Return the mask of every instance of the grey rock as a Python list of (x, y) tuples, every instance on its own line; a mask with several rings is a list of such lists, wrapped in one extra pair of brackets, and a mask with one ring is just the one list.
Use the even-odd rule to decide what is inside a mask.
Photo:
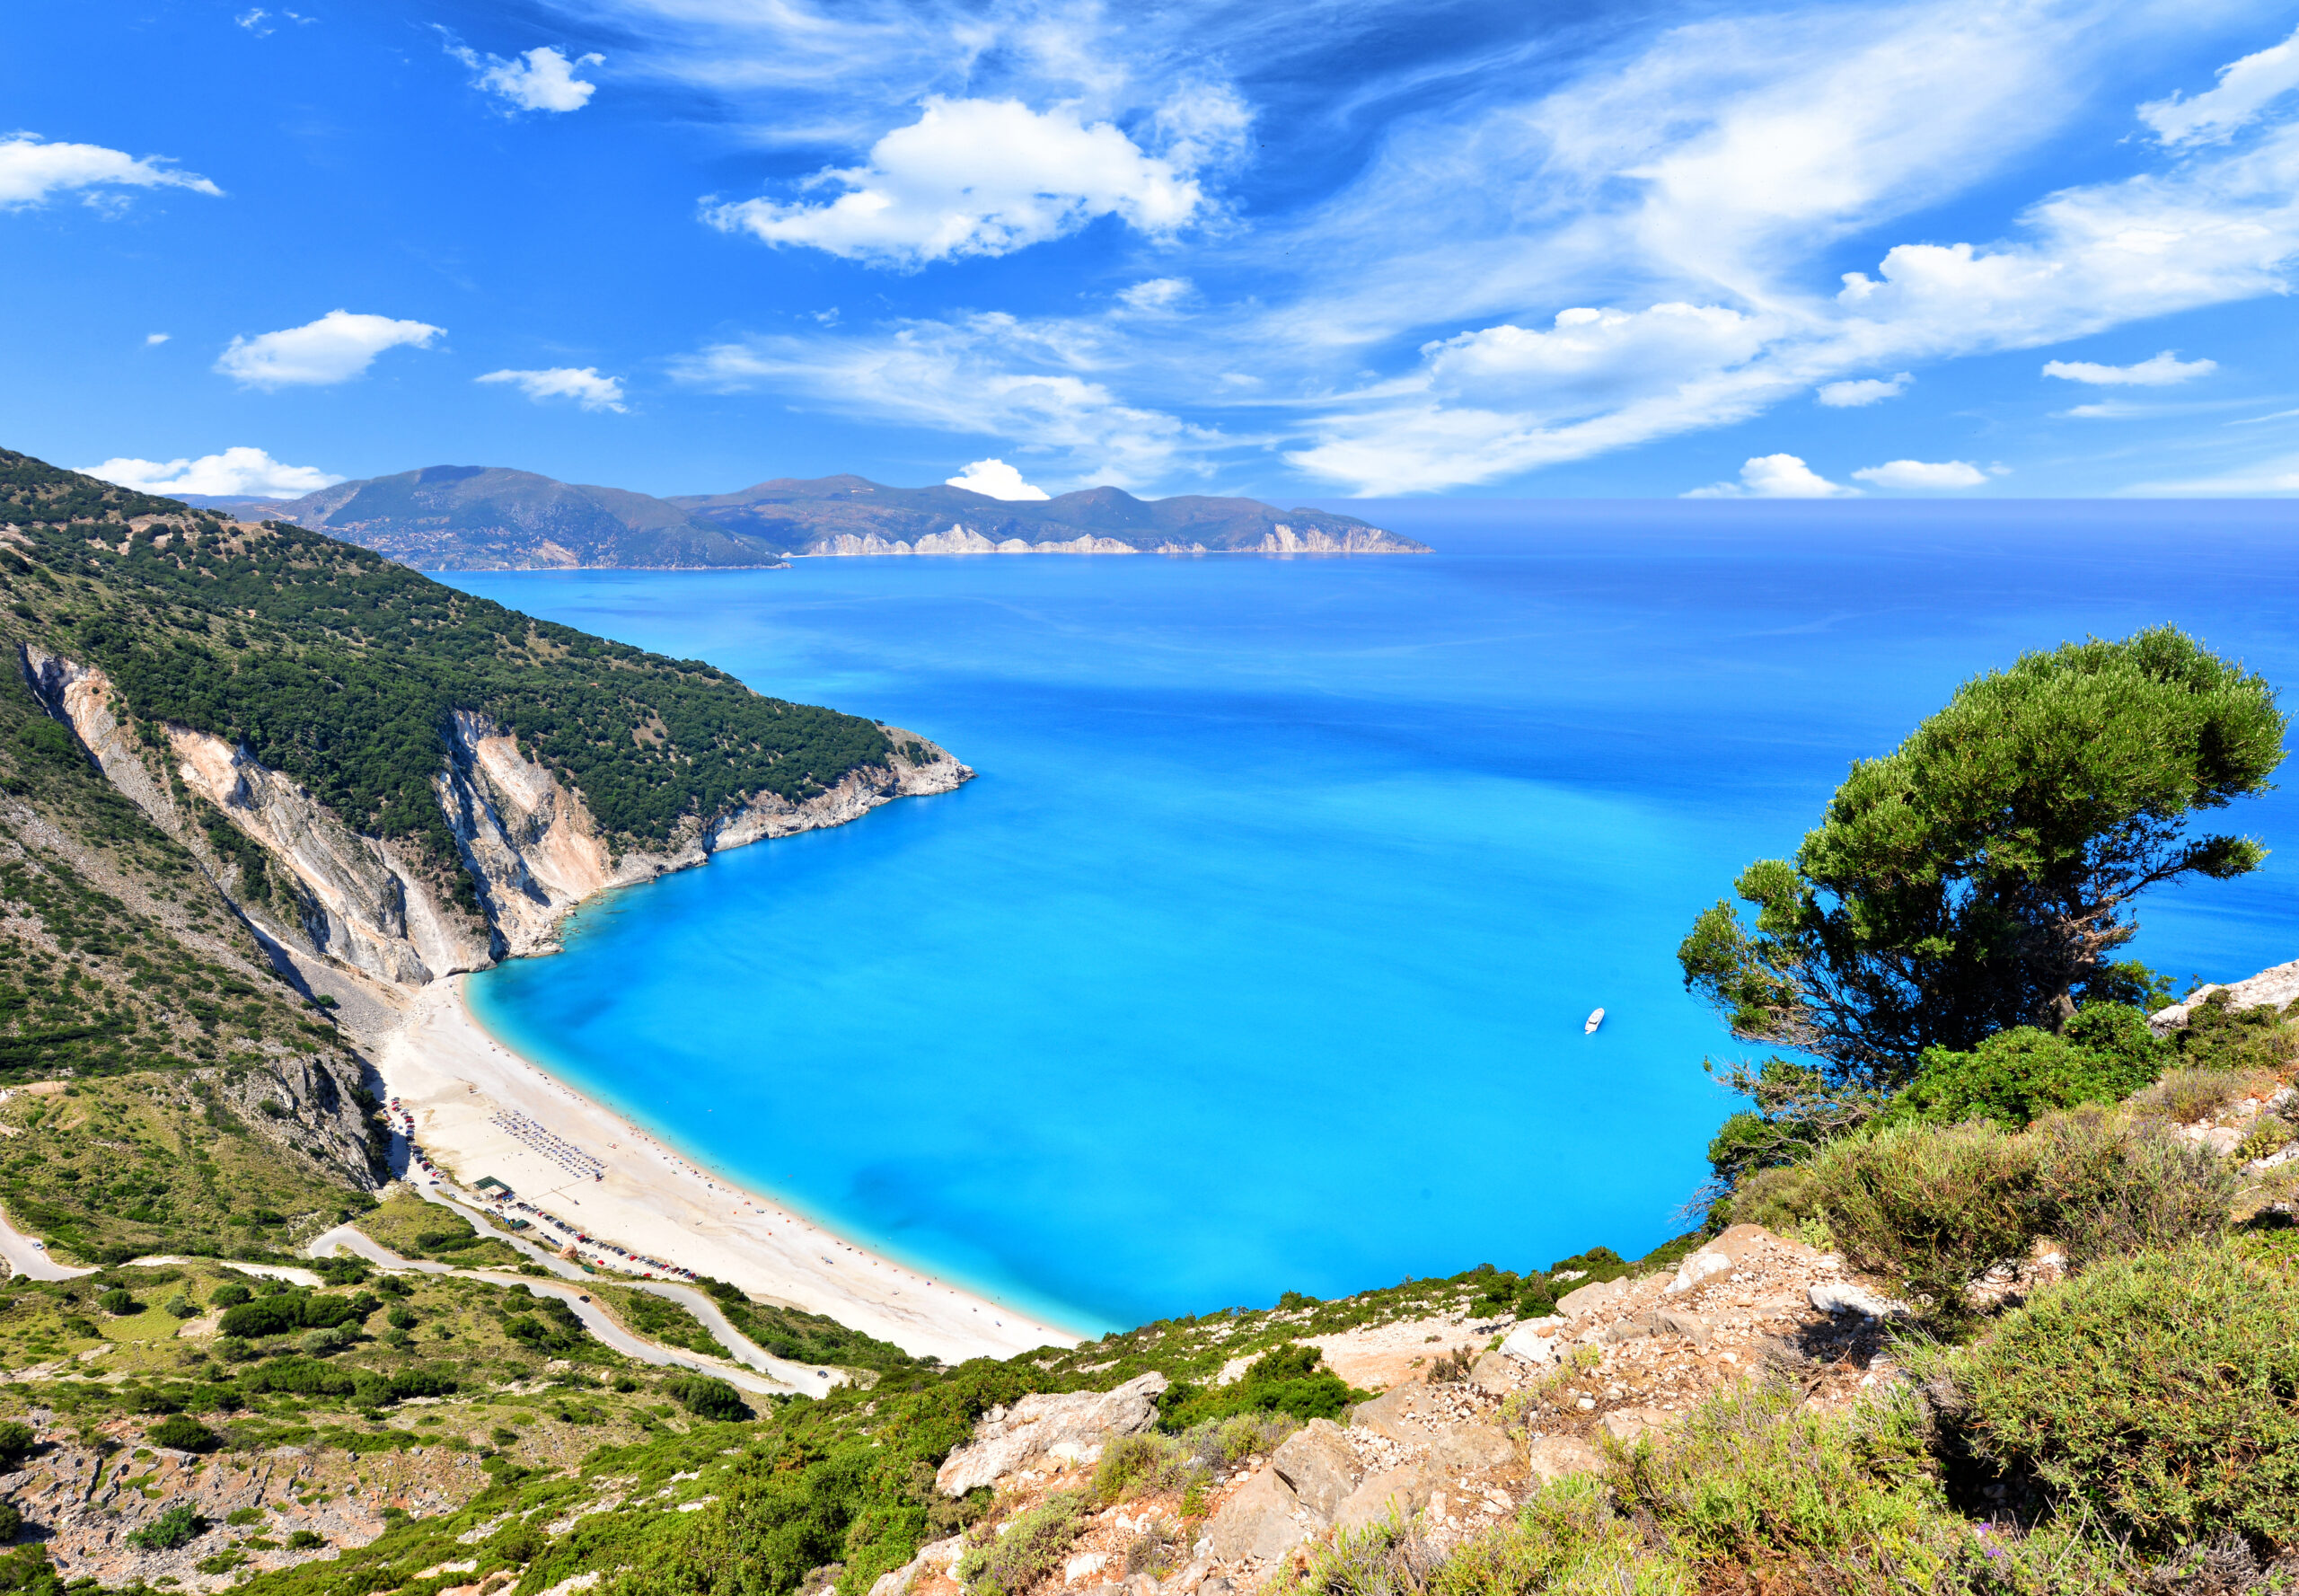
[(1503, 1351), (1494, 1350), (1483, 1354), (1470, 1370), (1468, 1380), (1471, 1386), (1488, 1396), (1500, 1396), (1515, 1389), (1522, 1364)]
[(1356, 1487), (1334, 1515), (1334, 1528), (1343, 1530), (1360, 1530), (1370, 1524), (1392, 1518), (1401, 1522), (1427, 1505), (1434, 1482), (1425, 1466), (1413, 1462), (1370, 1476)]
[(1406, 1421), (1436, 1414), (1439, 1407), (1426, 1388), (1419, 1385), (1400, 1386), (1357, 1406), (1351, 1412), (1352, 1427), (1362, 1428), (1392, 1440), (1411, 1443), (1427, 1439), (1426, 1430)]
[(1643, 1407), (1618, 1409), (1603, 1416), (1599, 1427), (1615, 1441), (1625, 1445), (1632, 1445), (1651, 1431), (1665, 1427), (1674, 1422), (1674, 1416), (1660, 1410)]
[(1272, 1467), (1265, 1467), (1250, 1477), (1211, 1519), (1206, 1530), (1213, 1556), (1227, 1563), (1248, 1557), (1272, 1561), (1282, 1556), (1307, 1538), (1308, 1531), (1293, 1519), (1299, 1503), (1296, 1495)]
[(1822, 1282), (1812, 1284), (1808, 1290), (1807, 1300), (1815, 1310), (1832, 1315), (1858, 1314), (1880, 1319), (1906, 1317), (1911, 1312), (1906, 1304), (1882, 1298), (1851, 1282)]
[(1277, 1448), (1270, 1465), (1293, 1491), (1299, 1503), (1321, 1523), (1330, 1524), (1336, 1511), (1363, 1477), (1363, 1469), (1346, 1441), (1342, 1428), (1328, 1419), (1314, 1419)]
[(1578, 1288), (1558, 1300), (1557, 1309), (1562, 1316), (1570, 1318), (1584, 1317), (1627, 1291), (1629, 1283), (1625, 1279), (1596, 1283)]
[(1708, 1344), (1710, 1334), (1707, 1324), (1696, 1316), (1682, 1309), (1662, 1309), (1654, 1311), (1650, 1319), (1654, 1334), (1677, 1336), (1704, 1347)]
[(956, 1498), (995, 1480), (1059, 1448), (1079, 1460), (1095, 1454), (1105, 1438), (1143, 1433), (1156, 1423), (1155, 1398), (1167, 1387), (1165, 1376), (1152, 1371), (1106, 1392), (1079, 1392), (1059, 1395), (1035, 1393), (1024, 1397), (1000, 1419), (984, 1418), (976, 1424), (974, 1441), (954, 1451), (936, 1475), (937, 1489)]
[(1570, 1436), (1552, 1435), (1534, 1441), (1528, 1450), (1528, 1461), (1532, 1474), (1542, 1482), (1552, 1481), (1570, 1474), (1592, 1471), (1601, 1467), (1602, 1460), (1594, 1450), (1583, 1442)]
[(1484, 1469), (1505, 1466), (1514, 1459), (1517, 1450), (1505, 1433), (1486, 1424), (1467, 1424), (1449, 1427), (1439, 1432), (1430, 1442), (1431, 1460), (1449, 1469), (1464, 1470)]
[(1602, 1335), (1603, 1341), (1608, 1344), (1616, 1344), (1650, 1337), (1653, 1332), (1652, 1325), (1643, 1318), (1617, 1320), (1607, 1327)]

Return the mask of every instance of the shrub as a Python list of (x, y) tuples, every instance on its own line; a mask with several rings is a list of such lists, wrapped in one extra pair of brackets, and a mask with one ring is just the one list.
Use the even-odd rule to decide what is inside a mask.
[(977, 1596), (1017, 1596), (1053, 1569), (1077, 1535), (1079, 1517), (1086, 1503), (1081, 1493), (1059, 1493), (1047, 1496), (1039, 1506), (1013, 1519), (991, 1543), (969, 1548), (952, 1570), (955, 1576)]
[(211, 1301), (216, 1307), (228, 1308), (250, 1301), (255, 1294), (247, 1284), (237, 1281), (230, 1281), (218, 1285), (211, 1294)]
[(0, 1501), (0, 1543), (12, 1542), (22, 1528), (23, 1519), (21, 1509), (13, 1502)]
[(327, 1542), (323, 1537), (310, 1530), (300, 1529), (290, 1532), (286, 1540), (286, 1548), (296, 1550), (312, 1549), (325, 1546)]
[(19, 1421), (0, 1422), (0, 1464), (11, 1468), (20, 1466), (23, 1459), (31, 1453), (37, 1442), (37, 1432), (30, 1425)]
[(177, 1451), (198, 1452), (209, 1450), (218, 1443), (219, 1438), (204, 1425), (185, 1415), (180, 1414), (167, 1417), (146, 1431), (146, 1440), (154, 1446)]
[(183, 1320), (197, 1317), (200, 1311), (198, 1305), (183, 1293), (178, 1292), (171, 1297), (163, 1305), (164, 1310), (172, 1316)]
[(662, 1383), (664, 1391), (700, 1418), (728, 1423), (754, 1416), (736, 1389), (724, 1380), (702, 1375), (672, 1376)]
[(164, 1510), (143, 1529), (128, 1533), (125, 1538), (128, 1543), (146, 1551), (172, 1550), (187, 1544), (206, 1530), (206, 1521), (189, 1503), (179, 1503)]
[(1240, 1413), (1260, 1410), (1281, 1412), (1302, 1421), (1316, 1417), (1339, 1418), (1352, 1403), (1368, 1399), (1369, 1394), (1353, 1389), (1332, 1372), (1317, 1368), (1323, 1355), (1319, 1347), (1287, 1343), (1269, 1351), (1249, 1366), (1240, 1380), (1229, 1386), (1204, 1389), (1187, 1382), (1175, 1382), (1158, 1398), (1162, 1426), (1171, 1433)]
[(1968, 1052), (1928, 1051), (1917, 1079), (1894, 1101), (1889, 1116), (1944, 1123), (1985, 1118), (2018, 1130), (2049, 1110), (2087, 1103), (2114, 1103), (2154, 1080), (2170, 1050), (2154, 1038), (2138, 1010), (2124, 1004), (2098, 1004), (2083, 1010), (2061, 1036), (2027, 1026), (1995, 1033)]
[(1117, 1436), (1105, 1444), (1095, 1475), (1094, 1494), (1103, 1503), (1118, 1503), (1136, 1495), (1157, 1494), (1183, 1488), (1193, 1458), (1185, 1442), (1167, 1436), (1151, 1433)]
[(2172, 1134), (2160, 1121), (2138, 1120), (2090, 1107), (2049, 1116), (2032, 1128), (2026, 1139), (2033, 1151), (2032, 1229), (2058, 1238), (2071, 1263), (2077, 1265), (2216, 1235), (2225, 1230), (2240, 1180), (2233, 1166), (2203, 1146)]
[(2239, 1010), (2233, 1007), (2230, 994), (2224, 987), (2210, 993), (2190, 1010), (2188, 1023), (2166, 1038), (2184, 1066), (2213, 1071), (2280, 1070), (2291, 1063), (2299, 1040), (2286, 1024), (2286, 1018), (2299, 1018), (2299, 1004), (2290, 1010), (2264, 1006)]
[(298, 1338), (297, 1345), (301, 1351), (309, 1355), (321, 1356), (340, 1350), (351, 1344), (351, 1336), (340, 1328), (316, 1328), (305, 1332)]
[(356, 1308), (357, 1298), (293, 1292), (257, 1297), (227, 1309), (218, 1323), (224, 1335), (246, 1337), (257, 1337), (285, 1334), (298, 1328), (334, 1328), (365, 1317)]
[(2009, 1315), (1985, 1341), (1958, 1352), (1923, 1354), (1945, 1430), (1975, 1458), (2074, 1505), (2079, 1503), (2145, 1545), (2207, 1539), (2230, 1530), (2287, 1543), (2299, 1516), (2299, 1345), (2288, 1328), (2299, 1317), (2299, 1291), (2287, 1266), (2261, 1262), (2224, 1240), (2101, 1264)]
[(123, 1287), (115, 1287), (101, 1293), (97, 1299), (97, 1305), (109, 1314), (118, 1317), (129, 1315), (140, 1311), (140, 1306), (134, 1300), (130, 1292)]
[(2214, 1069), (2185, 1068), (2166, 1071), (2154, 1084), (2134, 1097), (2134, 1107), (2159, 1112), (2175, 1123), (2189, 1124), (2207, 1118), (2242, 1097), (2255, 1081), (2246, 1073)]
[(1944, 1126), (1913, 1124), (1892, 1126), (1833, 1144), (1811, 1163), (1811, 1179), (1825, 1195), (1828, 1223), (1848, 1260), (1860, 1268), (1898, 1275), (1913, 1292), (1931, 1297), (1937, 1315), (1952, 1320), (1964, 1311), (1964, 1287), (1977, 1274), (2023, 1251), (2030, 1236), (2030, 1159), (2018, 1141), (1985, 1124)]

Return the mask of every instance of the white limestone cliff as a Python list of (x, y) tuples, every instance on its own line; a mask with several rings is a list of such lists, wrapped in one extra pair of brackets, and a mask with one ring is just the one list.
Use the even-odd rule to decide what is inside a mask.
[[(296, 782), (222, 738), (170, 723), (148, 745), (129, 725), (114, 687), (100, 670), (30, 646), (20, 654), (23, 675), (50, 711), (71, 726), (108, 780), (207, 862), (218, 885), (258, 930), (295, 954), (324, 960), (402, 992), (509, 957), (554, 950), (562, 917), (594, 894), (703, 862), (715, 851), (849, 821), (894, 798), (952, 791), (974, 773), (935, 745), (899, 728), (885, 727), (894, 747), (922, 749), (920, 761), (892, 752), (885, 763), (851, 771), (828, 790), (801, 803), (764, 793), (730, 813), (692, 823), (665, 849), (615, 851), (578, 794), (521, 754), (514, 738), (483, 715), (458, 711), (448, 728), (448, 758), (433, 784), (479, 900), (475, 915), (446, 896), (454, 888), (391, 841), (358, 833)], [(207, 842), (195, 806), (201, 799), (263, 851), (273, 880), (261, 891)]]

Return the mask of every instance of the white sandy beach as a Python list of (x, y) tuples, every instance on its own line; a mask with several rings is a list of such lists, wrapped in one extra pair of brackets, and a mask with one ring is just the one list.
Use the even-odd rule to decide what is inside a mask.
[[(1079, 1336), (859, 1248), (692, 1164), (665, 1145), (503, 1046), (471, 1015), (460, 975), (435, 983), (415, 996), (404, 1020), (383, 1043), (375, 1060), (390, 1093), (413, 1119), (417, 1143), (466, 1189), (490, 1177), (593, 1237), (733, 1283), (753, 1294), (824, 1315), (911, 1352), (954, 1362), (981, 1355), (1003, 1358), (1040, 1345), (1072, 1345)], [(603, 1179), (578, 1174), (498, 1123), (518, 1115), (604, 1166)]]

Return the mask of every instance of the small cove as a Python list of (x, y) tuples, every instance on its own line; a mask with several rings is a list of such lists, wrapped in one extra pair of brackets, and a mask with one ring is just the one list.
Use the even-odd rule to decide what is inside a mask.
[[(2285, 683), (2299, 680), (2286, 506), (1423, 504), (1354, 512), (1439, 546), (1430, 559), (986, 559), (813, 560), (782, 572), (463, 575), (453, 581), (521, 609), (734, 671), (763, 692), (871, 714), (936, 738), (982, 772), (956, 795), (890, 806), (851, 825), (753, 847), (592, 904), (570, 923), (566, 955), (509, 965), (472, 983), (474, 1007), (510, 1045), (740, 1182), (872, 1247), (1081, 1329), (1494, 1264), (1525, 1268), (1600, 1240), (1630, 1254), (1659, 1242), (1705, 1172), (1701, 1148), (1728, 1107), (1698, 1064), (1734, 1045), (1679, 987), (1671, 954), (1687, 923), (1750, 858), (1791, 851), (1853, 756), (1882, 752), (1966, 676), (2032, 647), (2171, 619)], [(2236, 976), (2299, 954), (2286, 857), (2255, 877), (2157, 898), (2137, 952), (2176, 975)], [(2295, 807), (2281, 793), (2234, 811), (2229, 824), (2289, 849)]]

